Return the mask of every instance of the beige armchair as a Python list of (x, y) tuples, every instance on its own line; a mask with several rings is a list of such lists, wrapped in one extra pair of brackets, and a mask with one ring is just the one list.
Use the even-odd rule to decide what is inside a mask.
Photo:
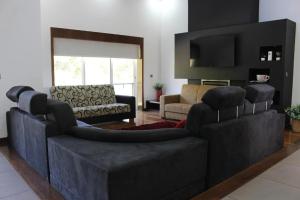
[(217, 87), (218, 86), (202, 85), (196, 85), (186, 84), (182, 86), (181, 94), (175, 95), (162, 95), (160, 98), (160, 114), (161, 118), (167, 119), (171, 119), (180, 120), (186, 119), (188, 113), (193, 104), (200, 103), (201, 103), (202, 96), (210, 89)]

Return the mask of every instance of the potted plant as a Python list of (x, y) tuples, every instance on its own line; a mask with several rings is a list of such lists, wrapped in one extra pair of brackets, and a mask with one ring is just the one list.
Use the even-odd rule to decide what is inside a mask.
[(161, 83), (156, 83), (153, 87), (156, 91), (156, 100), (159, 101), (160, 101), (160, 97), (162, 94), (163, 84)]
[(292, 129), (295, 132), (300, 132), (300, 104), (298, 105), (292, 106), (288, 108), (285, 110), (287, 114), (291, 119)]

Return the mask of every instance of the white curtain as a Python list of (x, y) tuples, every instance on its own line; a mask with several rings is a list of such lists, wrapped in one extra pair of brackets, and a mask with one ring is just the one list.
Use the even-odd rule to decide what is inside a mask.
[(97, 57), (120, 58), (125, 58), (140, 59), (140, 49), (139, 45), (129, 44), (118, 43), (104, 42), (84, 40), (71, 39), (59, 38), (54, 38), (54, 56), (64, 56), (87, 57)]

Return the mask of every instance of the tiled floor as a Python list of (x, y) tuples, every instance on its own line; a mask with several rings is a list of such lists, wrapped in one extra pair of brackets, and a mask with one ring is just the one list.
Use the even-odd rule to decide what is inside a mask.
[(31, 189), (22, 178), (11, 165), (1, 153), (0, 154), (0, 200), (36, 200), (40, 199), (38, 197)]
[(263, 173), (246, 184), (230, 194), (222, 200), (254, 200), (258, 199), (271, 200), (300, 200), (300, 149), (290, 156), (286, 158)]

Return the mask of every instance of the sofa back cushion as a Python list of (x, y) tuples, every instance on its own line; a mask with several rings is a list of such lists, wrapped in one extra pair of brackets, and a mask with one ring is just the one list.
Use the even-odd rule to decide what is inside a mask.
[(85, 92), (86, 98), (86, 102), (87, 100), (89, 106), (99, 105), (103, 105), (116, 103), (116, 100), (114, 88), (112, 85), (89, 85), (84, 87), (86, 87)]
[(180, 103), (189, 104), (195, 104), (197, 99), (197, 94), (199, 87), (199, 85), (186, 84), (185, 83), (182, 87), (180, 98)]
[(59, 86), (51, 87), (50, 92), (53, 99), (63, 102), (68, 103), (71, 107), (75, 108), (76, 107), (84, 107), (89, 106), (100, 105), (111, 104), (116, 102), (114, 89), (112, 85), (87, 85), (85, 86)]
[(208, 105), (215, 110), (221, 110), (227, 108), (239, 106), (243, 105), (245, 100), (246, 92), (243, 88), (236, 86), (229, 86), (225, 87), (220, 87), (213, 89), (209, 91), (203, 96), (202, 101)]
[(54, 86), (56, 87), (51, 87), (50, 92), (53, 99), (63, 102), (67, 103), (72, 107), (83, 107), (88, 106), (88, 104), (85, 98), (85, 94), (86, 90), (85, 86)]

